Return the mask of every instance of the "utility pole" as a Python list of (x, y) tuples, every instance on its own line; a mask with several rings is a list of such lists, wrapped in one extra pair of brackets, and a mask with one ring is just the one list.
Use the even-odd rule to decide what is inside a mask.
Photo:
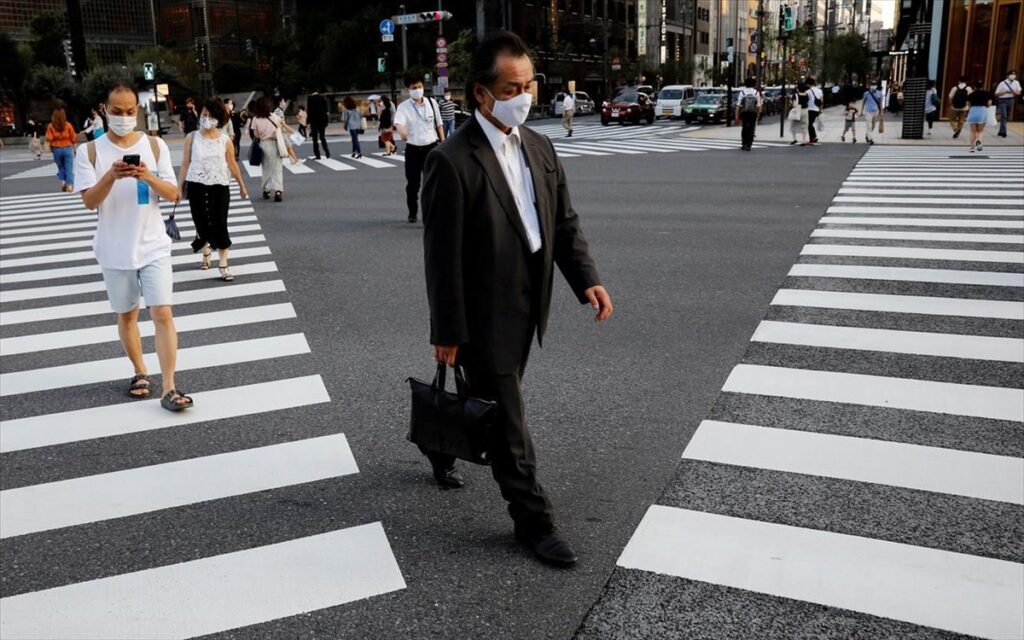
[(74, 79), (80, 82), (88, 71), (88, 65), (84, 34), (84, 25), (80, 0), (66, 0), (66, 5), (71, 44), (71, 49), (75, 65), (75, 72)]
[[(402, 26), (402, 56), (403, 72), (408, 70), (407, 34), (407, 27), (404, 23)], [(406, 10), (406, 6), (402, 3), (399, 7), (399, 14), (405, 14)]]
[(608, 99), (611, 97), (609, 93), (609, 71), (608, 66), (609, 30), (608, 24), (609, 20), (608, 11), (608, 0), (603, 0), (603, 65), (603, 90), (604, 98)]
[[(439, 31), (439, 36), (443, 36), (443, 25), (444, 21), (438, 21)], [(444, 0), (438, 0), (438, 12), (443, 12), (442, 1)]]
[(758, 34), (756, 39), (757, 47), (755, 52), (756, 70), (756, 86), (759, 93), (762, 89), (762, 58), (764, 55), (764, 17), (765, 13), (764, 0), (759, 0), (757, 14), (757, 30)]

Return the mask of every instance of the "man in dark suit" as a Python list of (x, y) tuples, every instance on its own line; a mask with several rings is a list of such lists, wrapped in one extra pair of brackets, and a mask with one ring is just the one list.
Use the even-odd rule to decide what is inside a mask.
[[(534, 70), (525, 43), (515, 34), (499, 32), (482, 41), (474, 54), (467, 84), (473, 117), (427, 156), (423, 189), (423, 211), (426, 277), (430, 311), (430, 337), (436, 361), (464, 365), (471, 394), (498, 402), (498, 414), (488, 447), (493, 473), (513, 519), (516, 537), (545, 562), (565, 567), (577, 561), (576, 553), (555, 529), (552, 505), (536, 477), (535, 453), (523, 416), (521, 383), (534, 333), (541, 345), (548, 317), (555, 264), (559, 267), (580, 302), (592, 304), (599, 322), (612, 315), (612, 303), (600, 280), (577, 217), (572, 208), (565, 173), (549, 139), (522, 126), (530, 109)], [(454, 489), (464, 485), (451, 457), (428, 452), (436, 482)]]
[(312, 140), (315, 159), (321, 159), (319, 145), (322, 144), (327, 158), (331, 156), (326, 140), (325, 133), (328, 124), (329, 108), (327, 99), (315, 90), (308, 98), (307, 102), (308, 110), (308, 122), (310, 130), (310, 136)]

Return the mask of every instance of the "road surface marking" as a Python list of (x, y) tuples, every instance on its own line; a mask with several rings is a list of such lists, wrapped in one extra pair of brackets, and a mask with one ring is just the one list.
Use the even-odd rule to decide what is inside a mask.
[(655, 505), (649, 509), (616, 564), (620, 566), (834, 607), (975, 636), (1004, 639), (1024, 637), (1024, 566), (1018, 563), (843, 534)]
[(965, 261), (1024, 264), (1024, 253), (1008, 251), (964, 250), (908, 247), (843, 245), (817, 244), (807, 244), (801, 251), (801, 255), (818, 255), (872, 257), (902, 259)]
[(575, 153), (578, 155), (595, 156), (608, 156), (613, 154), (603, 151), (595, 151), (578, 147), (574, 144), (568, 147), (557, 145), (559, 144), (553, 144), (554, 149), (560, 154), (564, 152)]
[(4, 614), (0, 622), (0, 635), (21, 640), (84, 639), (127, 640), (184, 638), (211, 634), (331, 607), (402, 589), (406, 586), (380, 522), (184, 562), (0, 599)]
[(1024, 273), (1015, 273), (917, 268), (874, 266), (817, 264), (801, 263), (793, 266), (789, 272), (790, 276), (837, 278), (957, 284), (993, 286), (1024, 287)]
[[(896, 201), (914, 204), (968, 204), (980, 207), (987, 206), (1005, 206), (1024, 207), (1024, 198), (1008, 198), (1004, 199), (988, 198), (965, 198), (943, 197), (898, 197)], [(859, 203), (871, 203), (894, 204), (894, 197), (856, 196), (835, 196), (834, 202)]]
[(1016, 234), (951, 233), (945, 232), (919, 232), (823, 229), (816, 229), (812, 232), (811, 237), (828, 237), (851, 238), (897, 240), (910, 240), (1004, 244), (1024, 245), (1024, 235)]
[(853, 206), (831, 206), (826, 210), (826, 214), (876, 214), (897, 215), (916, 214), (962, 216), (997, 216), (1024, 217), (1024, 211), (1019, 211), (1000, 209), (920, 207), (875, 207)]
[(766, 320), (761, 322), (750, 341), (839, 349), (844, 349), (1005, 362), (1024, 363), (1024, 339), (1000, 337), (922, 332), (773, 321)]
[[(84, 251), (77, 251), (54, 253), (18, 258), (0, 260), (0, 269), (18, 268), (26, 266), (46, 264), (54, 264), (64, 262), (71, 262), (95, 259), (95, 252), (91, 249)], [(242, 244), (265, 243), (266, 239), (264, 235), (259, 235), (239, 236), (232, 237), (232, 246)], [(190, 241), (186, 240), (172, 244), (171, 251), (179, 253), (184, 252), (193, 253)], [(10, 250), (4, 250), (5, 255)]]
[[(53, 231), (66, 231), (74, 229), (95, 229), (97, 225), (94, 217), (94, 219), (79, 223), (65, 224), (58, 224), (46, 226), (26, 227), (0, 232), (0, 236), (9, 238), (15, 236), (36, 233), (47, 233)], [(231, 219), (231, 223), (248, 222), (253, 222), (257, 221), (256, 215), (250, 216), (237, 216)], [(182, 220), (177, 224), (182, 229), (194, 227), (194, 223), (190, 220)]]
[(999, 228), (1024, 230), (1024, 220), (983, 220), (973, 219), (967, 220), (947, 219), (911, 218), (898, 218), (867, 216), (862, 217), (826, 216), (820, 219), (819, 224), (867, 225), (886, 226), (913, 226), (936, 227), (971, 228)]
[(324, 158), (313, 160), (317, 163), (334, 171), (345, 171), (354, 170), (357, 168), (343, 163), (331, 158)]
[[(840, 187), (838, 194), (887, 195), (898, 196), (901, 200), (907, 196), (932, 196), (936, 194), (935, 189), (923, 189), (903, 188), (898, 190), (888, 189), (853, 187)], [(1004, 186), (985, 189), (978, 189), (962, 185), (951, 195), (962, 196), (988, 196), (1011, 197), (1024, 197), (1024, 190)]]
[[(3, 249), (3, 255), (7, 256), (31, 253), (39, 253), (49, 251), (55, 251), (67, 249), (84, 248), (92, 246), (92, 240), (79, 240), (59, 242), (47, 244), (35, 244), (28, 246), (24, 246), (8, 247)], [(234, 234), (251, 231), (258, 231), (262, 229), (258, 223), (245, 225), (231, 226), (229, 231)], [(181, 246), (190, 246), (190, 240), (183, 240), (172, 245), (172, 249)]]
[(362, 157), (360, 158), (349, 158), (350, 161), (362, 164), (374, 168), (394, 168), (398, 166), (384, 161), (378, 160), (368, 157)]
[(0, 422), (0, 453), (23, 450), (186, 425), (222, 419), (233, 418), (328, 402), (330, 400), (320, 375), (313, 375), (200, 392), (190, 393), (195, 401), (195, 406), (185, 411), (174, 413), (160, 409), (159, 399), (139, 401), (130, 400), (117, 404), (10, 420)]
[(792, 289), (780, 289), (770, 304), (784, 306), (797, 306), (897, 313), (912, 313), (916, 314), (1024, 320), (1024, 306), (1020, 302), (977, 299), (862, 293)]
[(313, 169), (302, 162), (294, 164), (289, 161), (283, 164), (284, 168), (293, 174), (303, 174), (316, 173)]

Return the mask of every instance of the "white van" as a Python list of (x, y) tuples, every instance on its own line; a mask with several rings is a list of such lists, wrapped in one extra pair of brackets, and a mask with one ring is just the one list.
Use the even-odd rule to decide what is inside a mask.
[(667, 85), (661, 89), (657, 96), (656, 110), (655, 112), (656, 118), (683, 118), (685, 106), (693, 102), (694, 96), (694, 87), (691, 85)]

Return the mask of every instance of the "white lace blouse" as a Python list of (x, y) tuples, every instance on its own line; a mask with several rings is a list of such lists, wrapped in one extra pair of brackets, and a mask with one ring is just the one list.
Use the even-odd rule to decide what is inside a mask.
[(192, 135), (191, 157), (189, 166), (186, 176), (186, 181), (200, 183), (206, 185), (230, 185), (230, 174), (226, 158), (226, 145), (229, 138), (223, 134), (212, 140), (195, 131)]

